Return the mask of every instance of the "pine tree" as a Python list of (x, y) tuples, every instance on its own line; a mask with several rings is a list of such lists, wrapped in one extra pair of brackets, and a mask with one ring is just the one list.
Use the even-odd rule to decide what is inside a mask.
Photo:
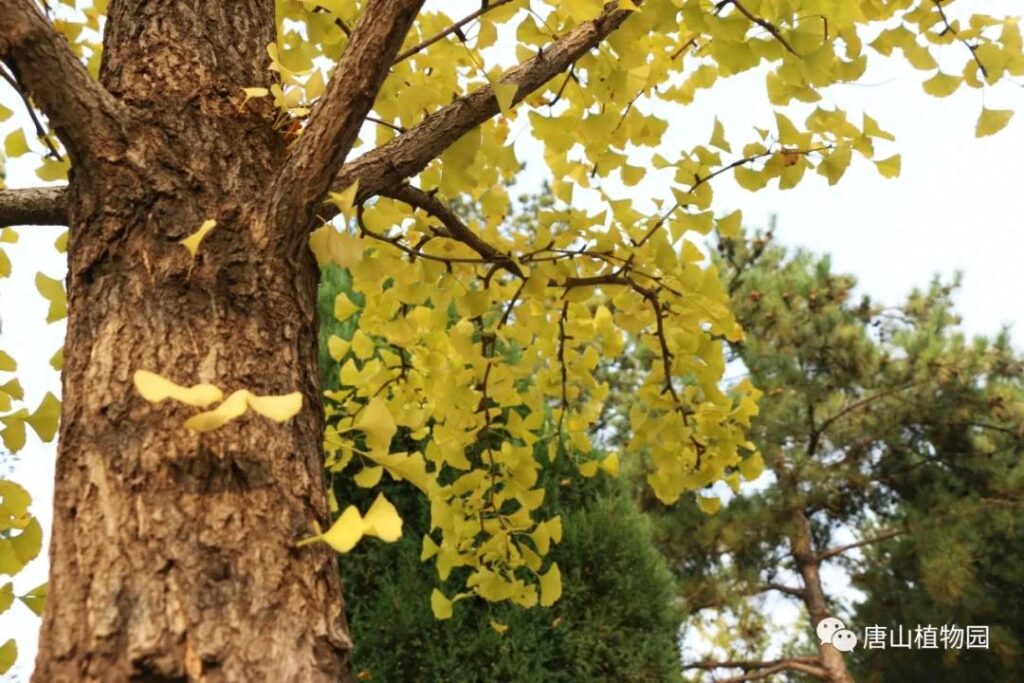
[[(735, 670), (739, 681), (783, 671), (835, 682), (857, 679), (893, 681), (976, 680), (983, 671), (993, 680), (1011, 680), (1019, 670), (1020, 595), (1020, 525), (1024, 415), (1020, 404), (1022, 365), (1006, 337), (964, 339), (950, 301), (956, 285), (937, 282), (911, 295), (903, 306), (888, 308), (854, 295), (855, 278), (831, 271), (829, 259), (800, 251), (791, 253), (772, 243), (770, 233), (750, 239), (722, 239), (717, 257), (746, 337), (734, 346), (734, 366), (766, 393), (752, 436), (764, 455), (765, 475), (709, 519), (687, 508), (667, 512), (651, 501), (645, 506), (658, 520), (658, 539), (677, 573), (694, 633), (702, 632), (719, 648), (705, 660), (684, 663), (701, 680), (708, 670)], [(830, 644), (819, 644), (812, 627), (828, 616), (840, 617), (858, 633), (865, 624), (908, 625), (970, 622), (991, 625), (992, 649), (966, 652), (866, 650), (844, 656)], [(795, 601), (806, 619), (780, 657), (763, 658), (770, 641), (785, 638), (771, 621), (779, 599)], [(856, 586), (867, 592), (868, 601), (853, 611), (850, 596), (829, 594), (820, 576), (831, 563), (851, 573)]]

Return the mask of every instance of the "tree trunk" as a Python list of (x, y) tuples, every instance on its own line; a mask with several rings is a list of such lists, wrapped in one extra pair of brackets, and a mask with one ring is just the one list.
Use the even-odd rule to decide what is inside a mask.
[[(57, 466), (50, 587), (34, 681), (331, 681), (346, 678), (350, 648), (334, 554), (323, 546), (295, 549), (295, 541), (329, 520), (322, 477), (322, 411), (317, 363), (315, 297), (318, 271), (304, 241), (284, 244), (270, 240), (264, 202), (268, 180), (286, 154), (285, 142), (274, 129), (272, 105), (255, 101), (240, 109), (241, 87), (270, 85), (266, 45), (274, 39), (273, 0), (223, 2), (111, 0), (100, 80), (126, 109), (120, 130), (102, 143), (87, 165), (75, 160), (69, 204), (69, 316), (63, 375), (63, 413)], [(212, 432), (199, 435), (182, 424), (195, 410), (170, 401), (150, 405), (133, 389), (132, 374), (147, 369), (183, 385), (210, 382), (228, 393), (243, 388), (262, 395), (303, 392), (303, 409), (295, 419), (281, 425), (250, 413)], [(209, 218), (218, 223), (201, 244), (195, 263), (180, 242)]]
[[(817, 560), (808, 517), (798, 509), (793, 516), (796, 529), (794, 536), (790, 539), (791, 551), (801, 575), (804, 585), (804, 601), (809, 613), (812, 629), (816, 628), (819, 622), (831, 616), (820, 579), (820, 564)], [(838, 650), (830, 643), (819, 643), (818, 648), (822, 665), (828, 674), (830, 683), (854, 683), (846, 666), (843, 653)]]

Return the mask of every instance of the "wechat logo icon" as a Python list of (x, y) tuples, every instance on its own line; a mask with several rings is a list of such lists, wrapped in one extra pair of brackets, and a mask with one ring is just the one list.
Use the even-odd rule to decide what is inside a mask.
[(837, 650), (841, 652), (849, 652), (855, 649), (857, 641), (857, 635), (851, 630), (847, 629), (842, 621), (833, 617), (829, 617), (820, 621), (816, 628), (816, 633), (821, 644), (830, 644)]

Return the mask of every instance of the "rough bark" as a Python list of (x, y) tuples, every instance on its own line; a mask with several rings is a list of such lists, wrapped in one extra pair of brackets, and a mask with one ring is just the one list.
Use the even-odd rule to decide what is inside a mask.
[(0, 57), (25, 89), (48, 115), (51, 125), (67, 147), (73, 161), (84, 162), (96, 156), (97, 152), (110, 148), (120, 133), (118, 122), (119, 106), (111, 96), (92, 80), (85, 68), (72, 53), (64, 38), (54, 31), (34, 0), (6, 0), (0, 4)]
[[(792, 518), (796, 529), (790, 540), (791, 550), (804, 584), (803, 598), (810, 617), (811, 626), (814, 630), (820, 621), (831, 616), (820, 578), (820, 562), (815, 551), (809, 520), (803, 511), (797, 510)], [(818, 644), (821, 664), (827, 673), (830, 683), (853, 683), (853, 679), (846, 666), (843, 654), (829, 643)]]
[[(416, 173), (462, 134), (498, 112), (493, 92), (480, 90), (428, 117), (421, 126), (341, 170), (346, 155), (421, 1), (372, 0), (363, 14), (378, 19), (353, 33), (349, 53), (293, 149), (272, 127), (276, 113), (267, 99), (239, 106), (242, 87), (271, 85), (266, 45), (275, 38), (274, 1), (110, 0), (99, 84), (93, 82), (31, 0), (0, 0), (0, 55), (52, 125), (73, 158), (71, 187), (38, 194), (0, 191), (0, 221), (63, 222), (69, 225), (68, 318), (49, 590), (34, 681), (347, 681), (349, 641), (334, 553), (322, 545), (295, 549), (295, 541), (329, 520), (322, 475), (323, 418), (317, 365), (315, 291), (319, 273), (305, 240), (309, 214), (332, 182), (361, 180), (364, 199)], [(241, 387), (258, 394), (303, 393), (303, 412), (283, 426), (250, 414), (206, 435), (187, 431), (182, 424), (195, 409), (145, 402), (132, 387), (132, 374), (139, 369), (157, 372), (180, 384), (213, 383), (228, 393)], [(519, 85), (519, 100), (592, 48), (631, 15), (610, 2), (601, 18), (585, 23), (503, 78)], [(193, 260), (180, 242), (209, 218), (217, 221)]]
[[(256, 249), (253, 226), (262, 221), (252, 199), (260, 196), (287, 153), (267, 109), (235, 106), (240, 87), (269, 84), (265, 46), (274, 36), (272, 0), (198, 3), (181, 0), (147, 3), (114, 0), (110, 6), (101, 83), (125, 106), (121, 141), (105, 150), (103, 163), (76, 168), (69, 196), (69, 314), (63, 378), (63, 411), (57, 467), (50, 590), (34, 680), (41, 681), (146, 681), (339, 680), (345, 675), (349, 643), (334, 555), (323, 546), (296, 550), (293, 542), (329, 519), (322, 480), (322, 411), (317, 383), (315, 294), (318, 272), (310, 254)], [(242, 387), (259, 394), (304, 393), (304, 408), (298, 417), (282, 426), (250, 415), (208, 434), (189, 433), (181, 424), (192, 411), (169, 402), (149, 405), (131, 386), (133, 371), (152, 370), (184, 385), (210, 381), (228, 392)], [(194, 267), (180, 241), (209, 217), (219, 222), (203, 243)]]
[[(343, 191), (355, 182), (359, 182), (359, 199), (364, 200), (392, 190), (424, 169), (431, 161), (468, 131), (497, 115), (499, 108), (491, 87), (484, 86), (429, 115), (417, 126), (387, 143), (345, 163), (331, 182), (334, 191)], [(602, 15), (592, 21), (584, 22), (547, 46), (536, 56), (508, 70), (498, 81), (505, 83), (513, 83), (519, 86), (513, 102), (518, 102), (573, 65), (580, 57), (596, 47), (634, 13), (617, 9), (617, 3), (609, 3)], [(325, 221), (335, 214), (329, 205), (318, 212)], [(62, 198), (58, 195), (54, 201), (59, 202)], [(5, 219), (0, 212), (0, 223)]]
[(7, 190), (0, 193), (0, 226), (15, 225), (67, 225), (66, 188), (33, 188), (31, 189)]

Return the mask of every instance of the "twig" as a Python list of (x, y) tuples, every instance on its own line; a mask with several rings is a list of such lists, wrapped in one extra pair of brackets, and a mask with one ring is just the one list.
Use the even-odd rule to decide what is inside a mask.
[(0, 68), (0, 77), (10, 85), (22, 100), (34, 126), (37, 138), (45, 144), (49, 151), (49, 156), (57, 161), (62, 161), (62, 157), (48, 136), (27, 96), (23, 93), (16, 80), (7, 72), (6, 68)]
[(777, 41), (781, 43), (788, 52), (799, 57), (800, 56), (786, 39), (781, 34), (778, 28), (770, 22), (752, 13), (743, 5), (737, 0), (724, 0), (720, 5), (731, 4), (750, 21), (760, 26), (771, 34)]
[(844, 553), (850, 550), (883, 541), (894, 537), (900, 535), (908, 533), (907, 529), (892, 529), (881, 533), (873, 537), (849, 544), (829, 549), (820, 553), (815, 556), (815, 560), (819, 562)]
[(981, 61), (977, 53), (978, 46), (970, 44), (968, 41), (960, 37), (957, 31), (953, 26), (945, 12), (940, 0), (933, 0), (933, 3), (937, 8), (945, 27), (942, 34), (949, 32), (968, 49), (982, 74), (987, 81), (989, 75), (987, 70)]
[(416, 54), (442, 39), (454, 33), (460, 33), (463, 27), (473, 21), (485, 14), (489, 11), (512, 1), (510, 0), (494, 0), (491, 2), (484, 2), (480, 8), (442, 31), (401, 53), (394, 60), (392, 64), (393, 66)]

